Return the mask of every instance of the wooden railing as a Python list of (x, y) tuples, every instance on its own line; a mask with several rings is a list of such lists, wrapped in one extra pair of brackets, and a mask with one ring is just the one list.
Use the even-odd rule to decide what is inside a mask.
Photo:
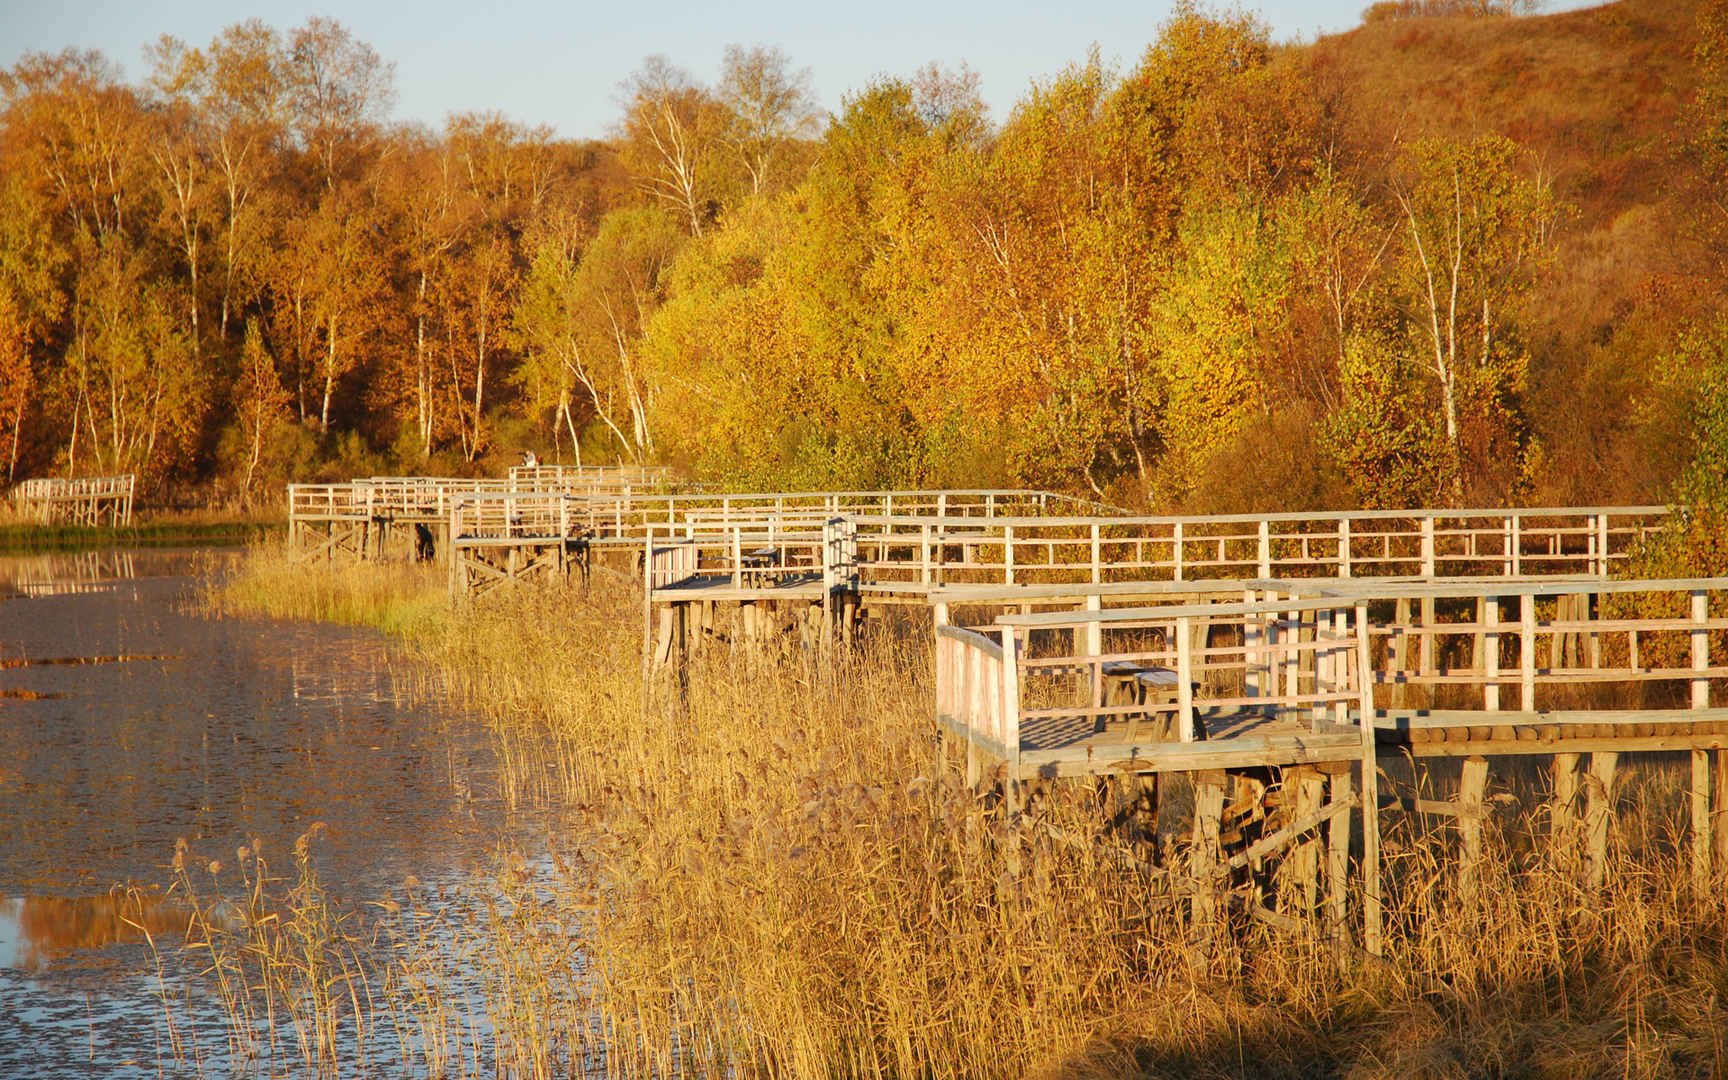
[(1606, 575), (1668, 515), (1666, 507), (1641, 507), (1498, 510), (1381, 511), (1213, 517), (997, 518), (982, 520), (859, 515), (856, 520), (864, 580), (879, 584), (1051, 584), (1232, 578), (1506, 576)]
[(1002, 760), (1017, 758), (1020, 741), (1018, 728), (1019, 708), (1009, 706), (1018, 683), (1009, 676), (1014, 669), (1004, 663), (1004, 646), (976, 631), (950, 626), (939, 626), (936, 630), (937, 713), (941, 723), (979, 743)]
[(452, 540), (546, 540), (574, 538), (586, 534), (586, 528), (581, 518), (579, 501), (571, 496), (538, 492), (519, 494), (508, 492), (487, 491), (449, 495), (449, 527)]
[(112, 525), (130, 524), (136, 489), (136, 474), (122, 474), (100, 477), (27, 479), (13, 486), (8, 497), (29, 512), (39, 514), (45, 524), (57, 519), (92, 525), (105, 516)]
[(669, 467), (636, 465), (543, 465), (515, 466), (508, 469), (508, 478), (519, 490), (570, 490), (599, 487), (652, 487), (674, 481), (674, 473)]
[[(1728, 679), (1728, 585), (1723, 578), (1522, 583), (1439, 583), (1389, 593), (1362, 582), (1324, 586), (1333, 597), (1365, 601), (1374, 607), (1375, 684), (1389, 688), (1380, 697), (1396, 711), (1416, 691), (1424, 697), (1423, 708), (1399, 721), (1406, 727), (1443, 727), (1459, 723), (1525, 723), (1539, 711), (1547, 724), (1580, 699), (1622, 704), (1687, 701), (1690, 711), (1709, 708), (1711, 680)], [(1655, 722), (1641, 706), (1615, 722)], [(1592, 708), (1581, 722), (1598, 722), (1599, 712)], [(1288, 583), (1293, 595), (1304, 591), (1304, 583)], [(1504, 721), (1479, 714), (1506, 712)]]
[(842, 581), (843, 541), (835, 538), (825, 521), (800, 516), (749, 523), (686, 523), (663, 538), (651, 531), (648, 543), (657, 550), (678, 550), (681, 575), (651, 574), (652, 588), (673, 588), (695, 584), (728, 585), (734, 588), (762, 588), (785, 582)]
[[(1493, 577), (1516, 579), (1601, 578), (1627, 559), (1639, 539), (1659, 526), (1667, 512), (1659, 507), (1483, 511), (1407, 511), (1213, 518), (918, 517), (838, 513), (823, 528), (845, 538), (846, 578), (870, 590), (933, 590), (963, 585), (1012, 589), (1068, 588), (1077, 593), (1112, 584), (1189, 583), (1197, 588), (1232, 580), (1367, 580)], [(778, 543), (778, 533), (815, 529), (822, 514), (790, 505), (784, 511), (766, 503), (683, 509), (668, 531), (694, 537), (705, 530), (735, 536), (731, 548), (747, 552)], [(702, 565), (724, 573), (728, 546), (709, 540)]]

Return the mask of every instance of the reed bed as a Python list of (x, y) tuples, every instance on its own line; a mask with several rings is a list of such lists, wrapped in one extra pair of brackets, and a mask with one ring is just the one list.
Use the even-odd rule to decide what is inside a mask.
[[(446, 991), (407, 997), (400, 1024), (421, 1048), (450, 1045), (508, 1075), (855, 1077), (946, 1076), (1714, 1076), (1728, 1071), (1728, 923), (1721, 889), (1695, 897), (1683, 858), (1682, 788), (1665, 762), (1624, 771), (1608, 886), (1584, 889), (1565, 847), (1546, 834), (1544, 775), (1532, 768), (1499, 780), (1473, 904), (1461, 901), (1452, 826), (1387, 815), (1388, 962), (1343, 961), (1322, 935), (1234, 919), (1202, 956), (1174, 877), (1150, 866), (1111, 829), (1090, 786), (1062, 784), (1034, 799), (1024, 828), (1009, 830), (992, 799), (960, 784), (957, 759), (934, 732), (928, 646), (918, 635), (881, 633), (832, 656), (717, 637), (696, 647), (685, 683), (642, 684), (640, 592), (600, 575), (591, 585), (521, 590), (405, 625), (428, 678), (491, 720), (514, 784), (552, 801), (573, 824), (551, 863), (500, 870), (497, 907), (471, 920), (482, 1003), (452, 1006)], [(221, 602), (231, 610), (353, 610), (374, 574), (381, 606), (417, 603), (411, 579), (385, 567), (343, 571), (347, 599), (306, 600), (305, 578), (275, 576), (258, 555)], [(293, 601), (262, 609), (263, 580), (296, 584)], [(403, 959), (393, 985), (412, 986), (417, 961)], [(1445, 776), (1414, 771), (1408, 781), (1444, 786)]]
[(371, 627), (413, 639), (432, 639), (448, 621), (447, 581), (442, 571), (424, 563), (331, 563), (293, 558), (283, 540), (272, 540), (252, 545), (240, 567), (232, 573), (213, 576), (202, 597), (204, 608), (212, 614), (230, 616), (246, 615), (309, 620)]

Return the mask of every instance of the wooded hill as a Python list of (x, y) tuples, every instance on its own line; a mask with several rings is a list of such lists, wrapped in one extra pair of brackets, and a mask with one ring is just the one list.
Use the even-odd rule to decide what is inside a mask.
[(164, 39), (134, 84), (95, 54), (31, 55), (0, 77), (0, 427), (11, 475), (138, 470), (155, 489), (188, 484), (244, 501), (286, 477), (486, 469), (531, 444), (548, 459), (666, 460), (729, 484), (796, 487), (1024, 484), (1100, 493), (1119, 503), (1198, 510), (1457, 503), (1605, 503), (1714, 497), (1728, 452), (1728, 331), (1719, 319), (1728, 185), (1728, 22), (1723, 1), (1626, 0), (1600, 8), (1535, 18), (1461, 11), (1451, 3), (1379, 3), (1356, 30), (1302, 46), (1277, 45), (1255, 18), (1181, 8), (1164, 28), (1124, 71), (1087, 56), (1026, 93), (1008, 117), (987, 117), (971, 74), (934, 68), (857, 89), (833, 117), (816, 114), (807, 76), (777, 49), (728, 47), (719, 85), (703, 87), (662, 57), (643, 63), (608, 142), (569, 142), (485, 111), (452, 117), (437, 133), (390, 122), (392, 67), (338, 24), (318, 18), (291, 32), (244, 22), (199, 48)]

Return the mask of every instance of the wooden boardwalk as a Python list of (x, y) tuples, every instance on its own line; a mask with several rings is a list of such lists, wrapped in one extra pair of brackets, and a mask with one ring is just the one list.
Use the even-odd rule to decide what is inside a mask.
[(78, 525), (118, 527), (131, 524), (136, 488), (135, 473), (111, 476), (78, 478), (36, 478), (23, 481), (12, 488), (8, 496), (21, 511), (45, 524), (60, 522)]
[[(607, 552), (641, 575), (645, 679), (677, 671), (697, 642), (742, 644), (794, 632), (817, 659), (890, 611), (927, 611), (933, 630), (937, 728), (964, 750), (968, 778), (1016, 821), (1036, 787), (1058, 782), (1097, 784), (1157, 860), (1161, 778), (1180, 772), (1194, 785), (1186, 871), (1198, 927), (1214, 919), (1231, 882), (1268, 857), (1296, 859), (1311, 903), (1340, 936), (1347, 923), (1369, 954), (1381, 950), (1380, 814), (1444, 815), (1462, 836), (1459, 873), (1467, 878), (1480, 855), (1485, 793), (1496, 759), (1549, 757), (1551, 833), (1577, 839), (1586, 885), (1605, 874), (1613, 782), (1623, 754), (1664, 753), (1689, 757), (1690, 854), (1699, 888), (1728, 862), (1728, 579), (1637, 581), (1618, 578), (1637, 544), (1668, 516), (1662, 506), (1402, 511), (1185, 517), (1120, 515), (1048, 493), (1007, 491), (718, 493), (701, 491), (525, 490), (520, 479), (456, 485), (367, 481), (305, 497), (303, 521), (322, 513), (363, 529), (385, 517), (441, 525), (451, 554), (453, 597), (474, 596), (543, 573), (566, 573)], [(1455, 758), (1462, 775), (1452, 799), (1381, 789), (1394, 765)], [(1288, 914), (1255, 909), (1275, 925)]]

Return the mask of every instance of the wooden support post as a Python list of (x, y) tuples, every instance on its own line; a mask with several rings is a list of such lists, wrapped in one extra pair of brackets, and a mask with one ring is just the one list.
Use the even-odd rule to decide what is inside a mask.
[[(1317, 904), (1321, 842), (1315, 836), (1299, 841), (1291, 857), (1293, 897), (1286, 909), (1294, 907), (1298, 915), (1305, 919), (1312, 915)], [(1324, 799), (1325, 781), (1316, 769), (1304, 766), (1286, 770), (1284, 784), (1290, 800), (1292, 820), (1303, 821), (1320, 811)]]
[(1691, 776), (1690, 799), (1692, 840), (1691, 847), (1692, 872), (1695, 895), (1700, 901), (1708, 897), (1711, 875), (1711, 845), (1712, 835), (1710, 805), (1711, 786), (1709, 750), (1692, 750), (1691, 755)]
[(1472, 755), (1463, 762), (1457, 801), (1457, 817), (1462, 841), (1459, 874), (1459, 893), (1461, 901), (1467, 910), (1474, 911), (1478, 904), (1478, 888), (1482, 846), (1483, 800), (1488, 774), (1487, 758)]
[[(1327, 922), (1329, 933), (1339, 944), (1348, 940), (1347, 914), (1348, 864), (1351, 842), (1351, 815), (1342, 811), (1330, 821), (1326, 840)], [(1349, 802), (1353, 797), (1351, 772), (1346, 768), (1331, 773), (1329, 780), (1330, 794), (1329, 805), (1334, 806)]]
[(1608, 853), (1608, 841), (1613, 808), (1614, 783), (1618, 754), (1613, 752), (1597, 752), (1592, 754), (1587, 785), (1585, 828), (1587, 867), (1586, 884), (1592, 888), (1598, 888), (1605, 882)]
[(1714, 789), (1713, 806), (1715, 863), (1721, 871), (1728, 872), (1728, 751), (1718, 749), (1710, 752), (1713, 758), (1714, 770)]
[(1550, 816), (1550, 841), (1557, 859), (1566, 867), (1575, 866), (1578, 822), (1577, 805), (1580, 783), (1580, 755), (1576, 753), (1561, 753), (1554, 755), (1553, 774), (1554, 799)]
[(1204, 962), (1209, 956), (1211, 943), (1218, 930), (1217, 900), (1214, 891), (1214, 870), (1220, 858), (1220, 831), (1224, 800), (1224, 787), (1228, 776), (1220, 769), (1194, 772), (1194, 812), (1190, 872), (1194, 887), (1191, 897), (1191, 940), (1197, 962)]

